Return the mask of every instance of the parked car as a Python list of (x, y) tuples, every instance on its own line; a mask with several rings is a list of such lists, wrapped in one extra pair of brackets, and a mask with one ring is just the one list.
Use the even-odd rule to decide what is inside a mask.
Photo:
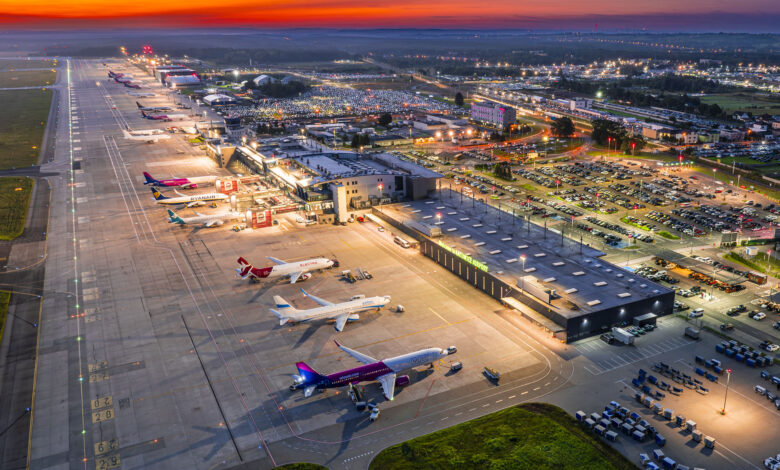
[(758, 321), (763, 319), (766, 318), (766, 314), (763, 312), (758, 312), (751, 318)]
[(724, 323), (720, 324), (720, 329), (723, 331), (730, 331), (734, 329), (734, 325), (730, 323)]
[(704, 309), (702, 308), (698, 308), (689, 313), (689, 318), (699, 318), (703, 316)]

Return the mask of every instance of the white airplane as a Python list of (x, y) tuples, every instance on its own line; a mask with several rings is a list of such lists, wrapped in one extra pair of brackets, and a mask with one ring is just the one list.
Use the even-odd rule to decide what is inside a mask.
[(289, 263), (272, 257), (267, 257), (273, 262), (277, 264), (275, 266), (260, 268), (253, 267), (245, 258), (239, 257), (237, 261), (240, 267), (235, 269), (241, 279), (249, 278), (253, 280), (259, 280), (265, 278), (272, 278), (290, 276), (290, 283), (294, 283), (299, 280), (305, 281), (311, 277), (310, 271), (328, 269), (339, 265), (338, 261), (325, 258), (318, 258)]
[(273, 296), (276, 308), (269, 310), (280, 319), (280, 326), (289, 323), (300, 323), (322, 319), (336, 319), (335, 331), (341, 332), (348, 321), (354, 321), (359, 319), (359, 312), (374, 310), (378, 311), (390, 302), (390, 296), (366, 298), (363, 294), (351, 297), (348, 301), (340, 303), (333, 303), (311, 295), (300, 289), (304, 295), (318, 303), (320, 307), (304, 310), (299, 310), (293, 307), (280, 296)]
[(186, 207), (193, 207), (205, 205), (207, 201), (219, 201), (229, 199), (228, 195), (221, 193), (210, 193), (188, 196), (182, 194), (174, 190), (179, 197), (167, 197), (162, 195), (156, 187), (152, 187), (151, 190), (157, 203), (159, 204), (186, 205)]
[(165, 140), (170, 139), (170, 135), (160, 134), (148, 134), (134, 135), (127, 131), (128, 130), (123, 130), (124, 139), (128, 140), (143, 141), (149, 143), (155, 143), (161, 140)]
[(241, 214), (229, 212), (218, 214), (205, 215), (195, 212), (196, 216), (192, 217), (182, 217), (178, 215), (172, 210), (168, 208), (169, 222), (181, 225), (200, 225), (207, 228), (215, 227), (223, 225), (227, 221), (235, 220), (240, 218)]
[(129, 130), (128, 128), (128, 132), (132, 135), (134, 136), (141, 135), (145, 135), (164, 134), (165, 130), (161, 129), (157, 129), (137, 130)]

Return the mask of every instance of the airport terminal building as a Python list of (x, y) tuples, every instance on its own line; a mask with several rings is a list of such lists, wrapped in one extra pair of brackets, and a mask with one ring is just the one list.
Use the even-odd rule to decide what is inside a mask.
[(374, 213), (404, 234), (418, 241), (420, 252), (479, 289), (510, 307), (563, 341), (571, 342), (608, 331), (611, 327), (630, 324), (640, 316), (644, 322), (654, 323), (655, 318), (673, 313), (674, 291), (635, 275), (630, 271), (600, 259), (603, 253), (554, 231), (529, 222), (520, 214), (503, 211), (446, 189), (437, 200), (417, 201), (374, 208)]

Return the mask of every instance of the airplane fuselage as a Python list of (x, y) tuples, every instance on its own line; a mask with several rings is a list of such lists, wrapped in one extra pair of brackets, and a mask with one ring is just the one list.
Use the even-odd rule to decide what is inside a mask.
[(268, 276), (270, 278), (289, 276), (290, 275), (299, 272), (306, 272), (330, 268), (333, 264), (333, 261), (326, 258), (317, 258), (314, 259), (291, 263), (273, 266)]
[(224, 200), (228, 198), (228, 196), (224, 194), (220, 193), (209, 193), (207, 194), (169, 198), (158, 200), (156, 200), (157, 203), (174, 205), (179, 204), (187, 204), (195, 202), (200, 202)]
[(334, 388), (362, 382), (375, 381), (380, 377), (389, 373), (398, 373), (416, 367), (432, 363), (447, 356), (447, 352), (439, 348), (427, 348), (418, 351), (386, 359), (380, 361), (320, 377), (316, 383), (309, 383), (305, 382), (296, 384), (294, 388), (299, 389), (314, 385), (319, 389)]
[(374, 310), (378, 310), (386, 306), (390, 302), (390, 297), (380, 297), (375, 297), (365, 298), (304, 310), (300, 310), (293, 314), (289, 314), (290, 321), (300, 323), (321, 319), (334, 318), (346, 314), (356, 314), (365, 311)]

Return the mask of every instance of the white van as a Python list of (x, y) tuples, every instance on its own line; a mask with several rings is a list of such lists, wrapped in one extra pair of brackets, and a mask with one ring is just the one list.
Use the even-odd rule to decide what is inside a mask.
[(394, 242), (404, 248), (408, 248), (411, 246), (409, 242), (402, 238), (398, 236), (394, 236)]

